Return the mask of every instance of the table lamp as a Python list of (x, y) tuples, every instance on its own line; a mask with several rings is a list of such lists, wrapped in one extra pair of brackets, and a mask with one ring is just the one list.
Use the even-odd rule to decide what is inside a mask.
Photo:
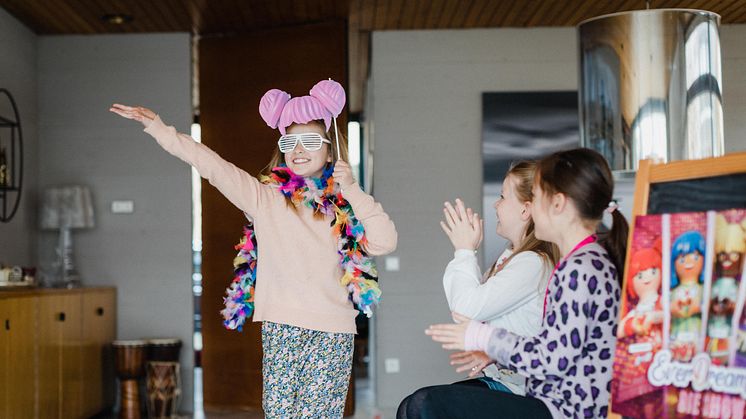
[(81, 279), (75, 268), (73, 254), (72, 229), (94, 228), (94, 214), (90, 191), (86, 186), (76, 186), (53, 187), (45, 190), (43, 199), (40, 224), (42, 229), (59, 229), (59, 239), (57, 251), (57, 261), (56, 265), (59, 275), (58, 280), (67, 288), (80, 287)]

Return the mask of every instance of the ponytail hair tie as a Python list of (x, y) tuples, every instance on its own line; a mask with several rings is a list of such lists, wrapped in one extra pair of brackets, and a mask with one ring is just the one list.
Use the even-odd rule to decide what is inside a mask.
[(610, 214), (614, 212), (614, 211), (618, 209), (618, 205), (616, 201), (615, 200), (611, 200), (608, 205), (604, 212), (606, 212)]

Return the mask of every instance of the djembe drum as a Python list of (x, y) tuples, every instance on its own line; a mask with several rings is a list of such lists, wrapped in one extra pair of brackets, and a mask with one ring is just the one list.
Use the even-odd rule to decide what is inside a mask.
[(161, 339), (149, 339), (147, 341), (149, 348), (147, 361), (179, 362), (180, 351), (182, 344), (180, 339), (174, 338), (163, 338)]
[(112, 343), (115, 353), (116, 374), (120, 382), (120, 392), (119, 396), (120, 404), (120, 409), (119, 418), (134, 419), (140, 419), (140, 405), (139, 384), (138, 380), (145, 375), (144, 369), (146, 356), (147, 342), (142, 340), (117, 340)]
[(175, 418), (178, 410), (178, 404), (181, 396), (180, 375), (180, 365), (176, 362), (149, 361), (146, 368), (147, 382), (147, 409), (149, 418)]
[(182, 345), (180, 339), (150, 339), (149, 344), (149, 352), (146, 370), (147, 411), (150, 418), (171, 418), (176, 417), (181, 394), (179, 354)]

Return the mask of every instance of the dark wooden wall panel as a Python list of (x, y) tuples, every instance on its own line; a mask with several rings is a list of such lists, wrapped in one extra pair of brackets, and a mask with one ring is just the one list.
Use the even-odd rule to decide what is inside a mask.
[[(347, 86), (347, 28), (344, 20), (320, 24), (259, 32), (233, 37), (201, 39), (199, 47), (199, 84), (202, 133), (203, 142), (222, 156), (253, 175), (257, 174), (268, 162), (279, 134), (266, 125), (257, 112), (260, 97), (270, 88), (280, 88), (294, 96), (305, 95), (317, 81), (330, 77)], [(251, 323), (240, 333), (224, 329), (218, 313), (222, 306), (222, 298), (232, 276), (232, 261), (236, 253), (232, 246), (238, 241), (245, 219), (240, 211), (207, 182), (203, 182), (203, 292), (202, 299), (203, 333), (204, 403), (207, 408), (261, 408), (261, 341), (259, 324)], [(346, 117), (339, 121), (344, 126)]]

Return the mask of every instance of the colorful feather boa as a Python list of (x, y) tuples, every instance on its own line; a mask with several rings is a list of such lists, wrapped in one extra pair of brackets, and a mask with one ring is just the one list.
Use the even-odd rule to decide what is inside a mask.
[[(275, 167), (263, 182), (272, 184), (296, 206), (305, 206), (325, 215), (334, 217), (331, 224), (332, 232), (337, 238), (340, 264), (343, 274), (339, 281), (348, 291), (350, 299), (358, 310), (370, 317), (372, 313), (372, 307), (378, 304), (381, 293), (377, 281), (377, 273), (374, 262), (364, 249), (367, 242), (362, 223), (357, 219), (351, 206), (343, 197), (341, 192), (332, 177), (333, 165), (328, 165), (320, 178), (305, 178), (295, 174), (285, 166)], [(250, 222), (244, 228), (244, 235), (235, 247), (239, 251), (234, 261), (234, 278), (224, 297), (225, 308), (221, 311), (226, 328), (241, 330), (246, 318), (252, 316), (254, 305), (254, 287), (256, 280), (257, 252), (257, 243), (253, 226)]]

